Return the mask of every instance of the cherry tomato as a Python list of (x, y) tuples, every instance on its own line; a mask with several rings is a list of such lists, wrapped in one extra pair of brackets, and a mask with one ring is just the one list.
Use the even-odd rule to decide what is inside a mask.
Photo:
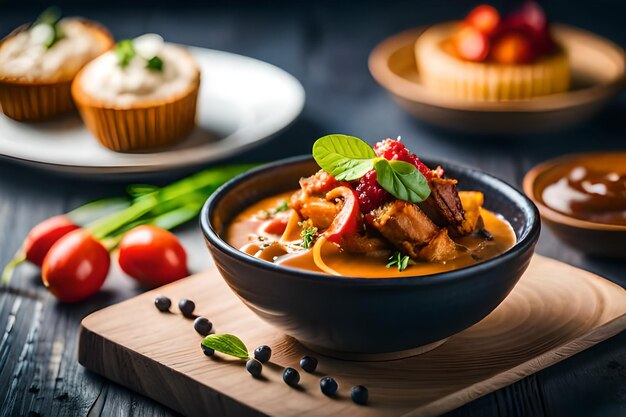
[(472, 26), (465, 24), (460, 27), (453, 38), (459, 55), (465, 60), (477, 62), (484, 61), (488, 55), (490, 47), (490, 43), (488, 37), (483, 33)]
[(520, 9), (508, 15), (502, 22), (500, 32), (508, 32), (513, 31), (522, 32), (528, 39), (532, 41), (532, 49), (533, 55), (537, 56), (546, 55), (552, 53), (557, 46), (550, 32), (548, 20), (546, 14), (538, 3), (534, 1), (526, 1)]
[(60, 238), (80, 227), (73, 223), (65, 215), (58, 215), (43, 221), (34, 227), (29, 233), (25, 239), (23, 245), (24, 254), (27, 260), (39, 266), (41, 266), (46, 255), (50, 249)]
[(160, 286), (180, 279), (189, 275), (187, 267), (187, 258), (185, 250), (175, 235), (168, 231), (151, 225), (143, 225), (133, 229), (126, 234), (120, 243), (119, 250), (118, 263), (123, 271), (141, 283), (153, 287)]
[(466, 22), (483, 33), (488, 36), (494, 33), (500, 23), (500, 16), (497, 10), (491, 6), (487, 5), (480, 5), (473, 9), (467, 16), (465, 20)]
[(97, 293), (104, 283), (110, 267), (110, 257), (106, 248), (97, 240), (82, 228), (68, 234), (57, 241), (50, 249), (43, 262), (42, 269), (42, 279), (44, 284), (53, 295), (63, 302), (76, 302), (81, 301)]
[(491, 57), (497, 62), (503, 64), (521, 64), (531, 62), (534, 58), (532, 40), (522, 32), (512, 32), (506, 33), (496, 39), (491, 50)]

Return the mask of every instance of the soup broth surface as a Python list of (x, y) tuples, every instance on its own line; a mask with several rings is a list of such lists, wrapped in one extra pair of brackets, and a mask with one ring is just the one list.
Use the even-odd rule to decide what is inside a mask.
[[(352, 254), (341, 250), (337, 245), (326, 243), (322, 250), (324, 262), (343, 276), (368, 278), (405, 277), (427, 275), (459, 269), (494, 257), (506, 251), (516, 243), (515, 233), (509, 223), (499, 215), (484, 209), (480, 209), (485, 228), (493, 238), (488, 240), (483, 236), (472, 235), (453, 239), (459, 246), (458, 256), (453, 260), (440, 263), (424, 262), (417, 261), (402, 272), (395, 266), (387, 267), (387, 259), (373, 258), (359, 254)], [(262, 246), (279, 240), (281, 236), (261, 232), (260, 230), (266, 221), (259, 213), (270, 211), (289, 199), (293, 192), (287, 192), (260, 200), (236, 216), (227, 229), (226, 240), (230, 245), (252, 255)], [(318, 272), (322, 272), (314, 263), (312, 250), (303, 250), (287, 253), (277, 247), (275, 251), (267, 250), (262, 259), (284, 266)]]

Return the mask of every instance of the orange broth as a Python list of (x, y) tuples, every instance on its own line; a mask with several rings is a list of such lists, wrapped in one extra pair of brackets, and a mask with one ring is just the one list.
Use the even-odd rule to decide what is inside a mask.
[[(397, 267), (386, 268), (386, 259), (372, 258), (359, 254), (348, 253), (331, 243), (326, 243), (322, 250), (324, 262), (330, 267), (344, 276), (370, 278), (403, 277), (428, 275), (462, 268), (494, 257), (506, 251), (516, 243), (515, 234), (510, 224), (499, 215), (484, 209), (480, 209), (485, 228), (494, 238), (490, 240), (473, 235), (452, 239), (462, 248), (456, 258), (450, 261), (440, 263), (424, 262), (418, 261), (403, 271), (398, 271)], [(288, 192), (264, 199), (252, 205), (235, 217), (227, 230), (226, 241), (235, 248), (242, 249), (252, 255), (254, 251), (246, 250), (259, 235), (259, 230), (266, 220), (258, 218), (258, 213), (265, 210), (269, 211), (289, 199), (293, 192)], [(287, 254), (278, 251), (275, 257), (267, 260), (279, 265), (318, 272), (323, 272), (315, 265), (311, 249)], [(278, 241), (281, 236), (264, 234), (265, 241)]]

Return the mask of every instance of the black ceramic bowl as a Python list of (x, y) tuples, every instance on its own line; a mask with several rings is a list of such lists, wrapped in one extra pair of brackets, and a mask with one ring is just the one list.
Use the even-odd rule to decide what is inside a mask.
[(424, 161), (431, 166), (443, 165), (448, 176), (459, 179), (459, 189), (483, 191), (486, 208), (501, 214), (511, 223), (517, 237), (517, 243), (505, 253), (481, 263), (454, 271), (418, 277), (380, 278), (339, 277), (279, 266), (250, 256), (229, 245), (222, 237), (231, 219), (251, 204), (265, 197), (298, 188), (298, 179), (312, 174), (320, 168), (309, 157), (298, 157), (267, 164), (237, 177), (224, 185), (209, 198), (201, 212), (201, 227), (208, 247), (223, 278), (244, 303), (260, 317), (314, 350), (340, 357), (366, 358), (370, 355), (390, 358), (415, 353), (426, 346), (434, 347), (447, 338), (477, 323), (499, 305), (510, 292), (529, 264), (540, 232), (539, 214), (533, 203), (521, 193), (501, 180), (480, 171), (446, 162)]

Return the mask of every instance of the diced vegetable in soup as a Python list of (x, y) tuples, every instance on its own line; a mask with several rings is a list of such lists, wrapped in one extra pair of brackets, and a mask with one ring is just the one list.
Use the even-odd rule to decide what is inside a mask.
[(509, 223), (498, 215), (483, 208), (484, 194), (476, 191), (457, 191), (457, 180), (445, 177), (444, 169), (427, 167), (399, 141), (388, 139), (378, 143), (373, 149), (359, 139), (341, 135), (333, 135), (319, 139), (314, 146), (312, 154), (322, 169), (311, 177), (300, 179), (300, 189), (263, 199), (236, 216), (227, 231), (227, 240), (233, 246), (252, 256), (284, 266), (349, 277), (389, 277), (426, 275), (462, 268), (499, 255), (515, 245), (515, 235)]

